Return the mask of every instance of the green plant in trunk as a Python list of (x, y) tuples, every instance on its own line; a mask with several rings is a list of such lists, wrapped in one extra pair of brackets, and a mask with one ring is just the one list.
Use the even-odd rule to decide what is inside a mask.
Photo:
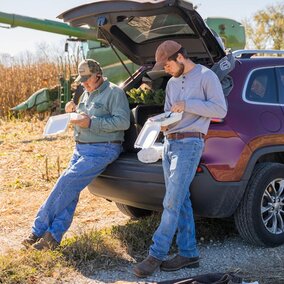
[(128, 99), (130, 103), (147, 104), (152, 104), (163, 105), (165, 100), (165, 93), (163, 89), (153, 90), (148, 89), (144, 90), (140, 88), (132, 88), (131, 90), (126, 92), (128, 96)]

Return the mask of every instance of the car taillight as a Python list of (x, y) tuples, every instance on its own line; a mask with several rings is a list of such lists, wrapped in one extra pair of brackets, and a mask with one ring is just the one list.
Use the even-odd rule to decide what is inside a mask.
[(211, 123), (222, 123), (224, 120), (225, 119), (217, 118), (212, 118), (211, 121)]
[(202, 173), (203, 171), (202, 167), (200, 166), (198, 166), (196, 172), (197, 173)]

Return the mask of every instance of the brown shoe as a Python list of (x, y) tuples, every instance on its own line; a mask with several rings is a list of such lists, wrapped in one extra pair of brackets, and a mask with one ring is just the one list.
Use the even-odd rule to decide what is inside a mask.
[(46, 232), (40, 240), (34, 244), (33, 245), (32, 247), (37, 250), (47, 250), (45, 249), (55, 250), (59, 245), (59, 243), (55, 240), (50, 232)]
[(161, 265), (162, 261), (153, 257), (153, 256), (150, 255), (141, 262), (134, 267), (133, 271), (136, 276), (143, 278), (152, 275), (155, 270)]
[(199, 257), (194, 257), (190, 258), (184, 257), (180, 255), (176, 255), (176, 256), (169, 260), (163, 261), (160, 268), (164, 271), (175, 271), (184, 268), (195, 268), (199, 267)]
[(28, 248), (40, 240), (40, 237), (36, 236), (35, 234), (31, 233), (28, 237), (21, 242), (23, 246), (24, 245), (27, 249)]

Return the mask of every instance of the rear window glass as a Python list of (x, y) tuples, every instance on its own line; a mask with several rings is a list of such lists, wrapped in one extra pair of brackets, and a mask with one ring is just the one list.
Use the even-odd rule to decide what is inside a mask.
[(176, 14), (162, 14), (162, 15), (143, 17), (132, 17), (123, 19), (123, 21), (117, 23), (117, 26), (129, 37), (135, 42), (138, 43), (144, 42), (144, 41), (161, 37), (169, 35), (194, 35), (193, 31), (184, 20), (183, 18)]
[(247, 85), (246, 94), (246, 99), (250, 101), (256, 102), (273, 103), (279, 103), (277, 92), (277, 85), (275, 73), (274, 68), (265, 68), (263, 69), (255, 70), (252, 74)]

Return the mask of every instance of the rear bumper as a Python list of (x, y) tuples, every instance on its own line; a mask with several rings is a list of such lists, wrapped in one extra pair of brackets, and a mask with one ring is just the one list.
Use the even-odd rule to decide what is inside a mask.
[[(91, 193), (112, 201), (140, 208), (157, 211), (162, 210), (162, 203), (165, 192), (163, 173), (161, 162), (150, 164), (145, 164), (138, 161), (135, 154), (122, 157), (108, 167), (105, 172), (93, 181), (88, 187)], [(206, 217), (229, 217), (234, 213), (243, 195), (245, 188), (245, 182), (218, 182), (214, 180), (206, 168), (203, 166), (203, 172), (196, 174), (191, 186), (191, 198), (195, 214)]]

